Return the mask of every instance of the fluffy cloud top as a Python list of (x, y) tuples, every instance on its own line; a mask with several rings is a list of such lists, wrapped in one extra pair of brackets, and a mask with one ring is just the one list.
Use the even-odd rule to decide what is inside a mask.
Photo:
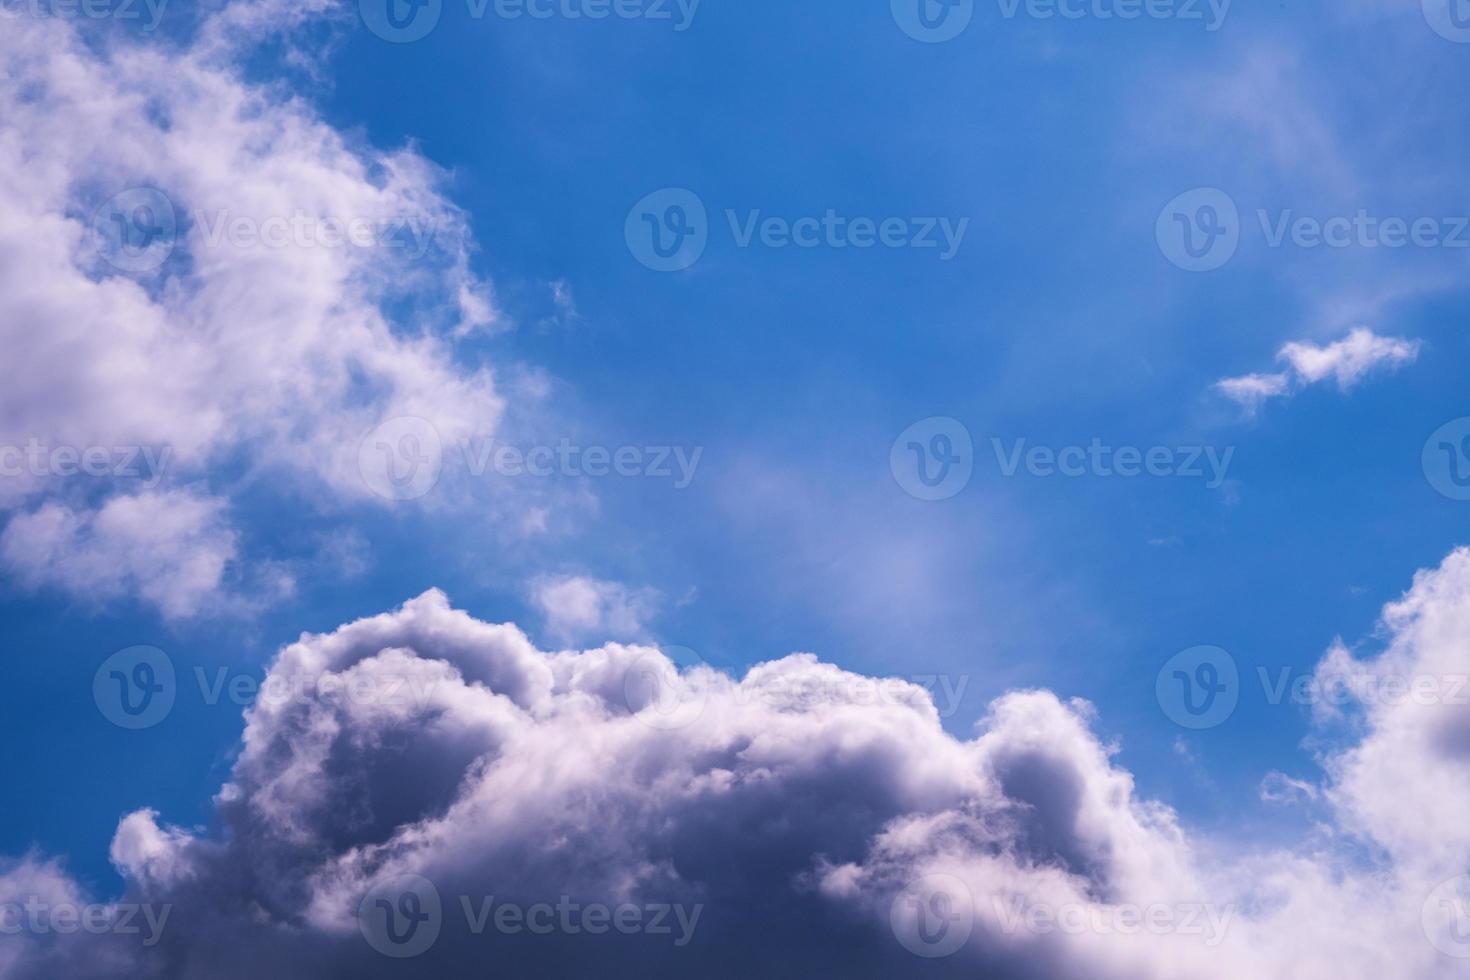
[(1335, 379), (1340, 390), (1347, 391), (1376, 369), (1393, 370), (1416, 360), (1422, 346), (1420, 341), (1378, 335), (1368, 328), (1359, 327), (1352, 330), (1347, 337), (1321, 347), (1309, 342), (1292, 342), (1284, 345), (1278, 354), (1278, 360), (1285, 362), (1290, 370), (1278, 373), (1256, 373), (1220, 380), (1216, 385), (1217, 389), (1253, 414), (1268, 399), (1289, 395), (1302, 387), (1317, 383), (1330, 377)]
[[(505, 976), (635, 972), (658, 975), (983, 975), (1001, 978), (1449, 978), (1463, 975), (1451, 921), (1439, 918), (1436, 887), (1470, 869), (1470, 773), (1463, 703), (1359, 700), (1344, 747), (1329, 754), (1322, 789), (1330, 832), (1291, 850), (1241, 854), (1187, 831), (1168, 807), (1143, 798), (1094, 731), (1091, 707), (1041, 691), (1012, 692), (996, 701), (973, 739), (947, 735), (927, 691), (899, 680), (880, 685), (803, 654), (759, 665), (738, 680), (698, 664), (679, 669), (654, 648), (613, 644), (579, 652), (542, 653), (515, 626), (480, 623), (433, 590), (397, 609), (285, 647), (267, 681), (296, 696), (260, 699), (250, 710), (234, 774), (217, 796), (218, 829), (186, 832), (145, 809), (122, 820), (111, 855), (130, 883), (125, 901), (173, 911), (155, 947), (125, 936), (23, 937), (0, 977), (112, 976), (121, 957), (131, 977), (457, 976), (491, 963)], [(1447, 679), (1470, 673), (1470, 551), (1456, 551), (1384, 612), (1388, 649), (1367, 662), (1334, 645), (1320, 670)], [(494, 906), (676, 908), (686, 932), (473, 929)], [(409, 960), (379, 953), (374, 915), (419, 913), (432, 890), (434, 939)], [(0, 879), (16, 895), (42, 873), (33, 858), (23, 880)]]

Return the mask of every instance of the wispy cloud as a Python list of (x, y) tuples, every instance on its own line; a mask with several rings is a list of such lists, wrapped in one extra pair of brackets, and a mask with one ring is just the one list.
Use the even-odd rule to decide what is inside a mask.
[(1286, 364), (1287, 370), (1274, 373), (1255, 373), (1224, 379), (1216, 383), (1215, 388), (1227, 397), (1243, 406), (1252, 416), (1269, 399), (1288, 396), (1303, 388), (1330, 378), (1335, 379), (1339, 390), (1348, 391), (1376, 370), (1392, 371), (1416, 360), (1422, 348), (1422, 341), (1380, 336), (1368, 328), (1360, 327), (1352, 330), (1345, 338), (1323, 346), (1307, 342), (1292, 342), (1281, 347), (1277, 359)]

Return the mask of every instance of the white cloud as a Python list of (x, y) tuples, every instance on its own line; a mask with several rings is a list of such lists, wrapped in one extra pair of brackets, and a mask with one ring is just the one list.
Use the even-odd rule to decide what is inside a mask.
[[(495, 433), (506, 405), (488, 369), (461, 366), (452, 338), (497, 320), (488, 286), (469, 272), (470, 240), (464, 216), (438, 192), (442, 174), (413, 150), (377, 151), (332, 129), (301, 101), (241, 78), (239, 39), (323, 12), (327, 4), (228, 5), (190, 47), (87, 43), (64, 18), (8, 17), (0, 37), (0, 71), (8, 80), (0, 105), (0, 332), (11, 368), (0, 391), (0, 447), (166, 447), (172, 454), (161, 499), (212, 501), (211, 524), (224, 524), (233, 490), (218, 474), (220, 460), (248, 461), (253, 485), (307, 481), (347, 501), (374, 501), (358, 470), (361, 436), (387, 417), (416, 416), (431, 420), (446, 445)], [(166, 614), (195, 610), (233, 548), (228, 528), (201, 535), (197, 520), (158, 524), (147, 537), (150, 560), (179, 562), (110, 574), (100, 537), (72, 557), (51, 550), (149, 499), (127, 477), (81, 477), (44, 469), (7, 482), (2, 506), (14, 513), (8, 560), (28, 582), (89, 590), (161, 579), (181, 587), (142, 592), (145, 599), (177, 596)], [(70, 568), (59, 572), (25, 564), (46, 553)], [(91, 502), (75, 514), (56, 501), (81, 494)], [(175, 214), (178, 241), (170, 250), (167, 212)], [(162, 539), (172, 526), (184, 534), (172, 546)]]
[[(28, 902), (77, 906), (83, 902), (80, 889), (58, 862), (45, 860), (34, 855), (29, 855), (18, 860), (0, 860), (0, 908)], [(6, 918), (6, 941), (0, 943), (0, 977), (8, 978), (23, 970), (28, 971), (38, 969), (47, 960), (47, 951), (34, 941), (23, 944), (15, 939), (13, 919)]]
[(1470, 634), (1470, 550), (1458, 549), (1437, 569), (1419, 572), (1411, 590), (1399, 601), (1385, 608), (1383, 620), (1392, 637), (1382, 655), (1372, 659), (1355, 658), (1342, 644), (1334, 644), (1317, 669), (1317, 687), (1336, 696), (1322, 699), (1322, 721), (1346, 721), (1366, 735), (1329, 761), (1334, 780), (1330, 793), (1341, 812), (1351, 817), (1355, 829), (1381, 843), (1399, 864), (1422, 865), (1429, 869), (1461, 865), (1460, 871), (1470, 870), (1470, 824), (1462, 818), (1470, 809), (1470, 661), (1464, 638)]
[(1363, 379), (1369, 372), (1380, 367), (1389, 370), (1413, 362), (1420, 352), (1421, 343), (1400, 338), (1380, 337), (1368, 329), (1359, 327), (1351, 331), (1348, 337), (1325, 346), (1319, 346), (1304, 342), (1289, 343), (1282, 348), (1279, 357), (1287, 362), (1305, 384), (1313, 384), (1330, 376), (1334, 377), (1340, 389), (1346, 391)]
[(648, 588), (633, 589), (619, 583), (578, 576), (548, 576), (532, 582), (532, 601), (545, 617), (548, 629), (558, 640), (576, 642), (599, 636), (625, 639), (643, 636), (646, 623), (656, 610), (660, 597), (657, 591)]
[(220, 588), (228, 564), (237, 557), (236, 536), (226, 522), (224, 501), (180, 490), (113, 497), (97, 509), (76, 511), (60, 503), (46, 503), (35, 511), (15, 516), (0, 534), (0, 562), (27, 588), (60, 587), (97, 602), (135, 593), (158, 606), (167, 616), (192, 617)]
[(1421, 341), (1379, 336), (1366, 327), (1352, 329), (1346, 338), (1321, 346), (1306, 342), (1292, 342), (1282, 346), (1277, 359), (1286, 362), (1290, 371), (1270, 374), (1255, 373), (1221, 380), (1215, 386), (1222, 394), (1243, 406), (1252, 416), (1266, 400), (1277, 397), (1287, 396), (1302, 388), (1332, 377), (1343, 392), (1349, 390), (1375, 370), (1391, 371), (1416, 360), (1422, 348)]
[(1220, 380), (1216, 387), (1229, 398), (1239, 403), (1253, 415), (1266, 400), (1285, 395), (1290, 391), (1290, 376), (1284, 372), (1274, 374), (1251, 374), (1240, 377)]
[(1310, 802), (1318, 799), (1320, 794), (1317, 786), (1306, 781), (1291, 777), (1282, 772), (1273, 770), (1262, 779), (1260, 790), (1260, 797), (1264, 802), (1279, 803)]
[(189, 840), (188, 834), (182, 829), (159, 826), (158, 811), (144, 808), (127, 816), (119, 823), (110, 848), (110, 859), (115, 866), (138, 880), (149, 882), (153, 886), (167, 887), (187, 878), (193, 872), (188, 866), (177, 863), (176, 859), (184, 850)]

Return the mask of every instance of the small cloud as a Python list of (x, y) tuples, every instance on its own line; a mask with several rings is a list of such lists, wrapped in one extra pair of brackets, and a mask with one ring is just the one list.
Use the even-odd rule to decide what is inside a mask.
[(1172, 743), (1172, 748), (1175, 754), (1191, 763), (1198, 762), (1186, 741), (1180, 736), (1176, 736)]
[(1289, 343), (1282, 348), (1278, 358), (1287, 361), (1305, 385), (1315, 383), (1333, 375), (1341, 390), (1347, 391), (1375, 368), (1381, 366), (1392, 369), (1414, 361), (1422, 348), (1421, 341), (1379, 336), (1368, 329), (1360, 327), (1353, 330), (1347, 338), (1323, 347), (1301, 342)]
[(539, 321), (540, 328), (546, 330), (568, 328), (581, 321), (582, 317), (578, 309), (569, 283), (564, 279), (558, 279), (547, 283), (553, 310)]
[(1287, 373), (1265, 374), (1252, 373), (1241, 377), (1224, 379), (1216, 383), (1216, 388), (1228, 397), (1242, 405), (1252, 417), (1264, 402), (1272, 398), (1288, 394), (1290, 390), (1290, 377)]
[(1264, 803), (1293, 804), (1317, 801), (1320, 789), (1310, 783), (1288, 776), (1280, 771), (1272, 770), (1263, 778), (1260, 788), (1260, 798)]
[(649, 588), (633, 589), (620, 583), (579, 576), (541, 577), (532, 585), (532, 601), (545, 617), (548, 630), (561, 641), (571, 643), (586, 638), (598, 636), (625, 639), (640, 637), (645, 633), (645, 624), (655, 613), (661, 597), (657, 591)]
[(1291, 342), (1281, 347), (1277, 359), (1286, 363), (1289, 370), (1277, 373), (1254, 373), (1218, 381), (1214, 388), (1240, 405), (1253, 417), (1264, 402), (1272, 398), (1289, 396), (1296, 391), (1331, 377), (1335, 379), (1340, 390), (1348, 391), (1377, 368), (1392, 370), (1414, 361), (1422, 348), (1422, 341), (1393, 337), (1381, 337), (1368, 328), (1360, 327), (1351, 331), (1347, 337), (1324, 346), (1303, 342)]

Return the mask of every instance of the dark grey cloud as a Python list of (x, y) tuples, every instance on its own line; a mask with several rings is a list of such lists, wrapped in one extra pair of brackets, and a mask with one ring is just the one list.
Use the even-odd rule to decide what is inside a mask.
[[(1436, 885), (1465, 871), (1466, 832), (1413, 835), (1394, 810), (1355, 801), (1374, 780), (1396, 782), (1407, 763), (1439, 790), (1467, 785), (1462, 757), (1443, 748), (1442, 722), (1397, 706), (1366, 706), (1368, 733), (1329, 761), (1339, 833), (1388, 848), (1391, 862), (1368, 868), (1355, 847), (1241, 855), (1185, 831), (1167, 807), (1135, 796), (1132, 779), (1093, 732), (1091, 707), (1038, 690), (1000, 697), (972, 740), (949, 736), (925, 690), (896, 681), (876, 700), (868, 680), (803, 654), (755, 667), (739, 680), (698, 664), (681, 669), (653, 647), (612, 644), (581, 652), (542, 653), (516, 627), (478, 622), (433, 590), (395, 610), (284, 647), (268, 676), (295, 696), (260, 700), (248, 712), (237, 763), (217, 798), (215, 826), (186, 832), (149, 809), (123, 819), (112, 856), (130, 884), (120, 903), (171, 910), (154, 946), (135, 935), (19, 934), (11, 939), (0, 977), (396, 977), (598, 975), (1119, 977), (1451, 977), (1461, 962), (1436, 949), (1437, 919), (1420, 908)], [(1383, 657), (1352, 670), (1443, 669), (1466, 655), (1447, 640), (1470, 624), (1470, 555), (1457, 551), (1384, 616), (1394, 638)], [(0, 906), (41, 889), (84, 901), (62, 869), (31, 857), (0, 872)], [(1418, 738), (1418, 756), (1380, 747)], [(1345, 669), (1340, 646), (1322, 668)]]

